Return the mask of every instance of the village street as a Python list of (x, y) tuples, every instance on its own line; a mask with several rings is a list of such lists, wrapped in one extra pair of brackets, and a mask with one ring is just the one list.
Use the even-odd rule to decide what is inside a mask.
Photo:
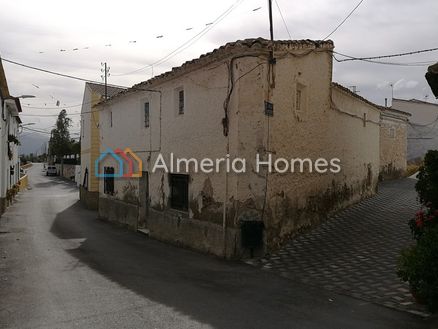
[(427, 319), (319, 288), (312, 285), (303, 284), (301, 280), (290, 280), (242, 263), (225, 261), (151, 240), (143, 235), (123, 229), (97, 219), (97, 213), (85, 210), (79, 205), (77, 186), (57, 177), (45, 177), (41, 165), (37, 164), (30, 169), (30, 190), (20, 194), (15, 204), (9, 208), (0, 220), (0, 328), (236, 328), (433, 328), (433, 318)]

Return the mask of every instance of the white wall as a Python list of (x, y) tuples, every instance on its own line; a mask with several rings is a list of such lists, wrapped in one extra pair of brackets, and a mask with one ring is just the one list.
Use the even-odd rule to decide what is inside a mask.
[(392, 108), (409, 113), (412, 115), (409, 119), (408, 132), (408, 156), (407, 154), (408, 161), (424, 156), (428, 150), (434, 150), (438, 149), (438, 105), (419, 101), (419, 102), (404, 100), (394, 99), (392, 103)]

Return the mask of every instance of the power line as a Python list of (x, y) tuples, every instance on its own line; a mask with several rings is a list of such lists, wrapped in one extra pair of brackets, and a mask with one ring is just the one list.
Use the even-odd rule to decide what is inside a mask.
[(433, 48), (414, 51), (402, 53), (386, 55), (367, 57), (356, 57), (339, 53), (334, 51), (334, 53), (340, 55), (348, 58), (340, 60), (338, 61), (342, 62), (358, 60), (364, 60), (362, 61), (379, 59), (390, 58), (399, 57), (418, 54), (423, 53), (437, 51), (438, 47), (437, 48)]
[(226, 17), (245, 0), (238, 0), (220, 15), (211, 23), (210, 23), (202, 30), (194, 36), (182, 44), (174, 50), (165, 56), (151, 64), (149, 64), (138, 69), (128, 72), (120, 74), (113, 74), (113, 76), (122, 76), (132, 74), (140, 71), (163, 63), (167, 61), (171, 58), (175, 56), (186, 49), (200, 39), (204, 35), (207, 33), (216, 25)]
[(94, 81), (90, 79), (87, 79), (75, 76), (65, 74), (52, 71), (35, 67), (28, 65), (16, 62), (17, 61), (8, 60), (10, 59), (1, 58), (1, 60), (12, 64), (43, 72), (51, 74), (81, 81), (87, 82), (98, 83), (100, 84), (100, 82)]
[(277, 1), (278, 0), (275, 0), (276, 5), (282, 20), (289, 37), (290, 41), (292, 38), (287, 25), (282, 13), (281, 9)]
[[(41, 106), (37, 107), (38, 106), (33, 106), (21, 105), (21, 107), (29, 108), (34, 109), (58, 109), (69, 108), (78, 107), (83, 105), (87, 103), (82, 103), (80, 104), (67, 106), (51, 107), (45, 107)], [(89, 102), (90, 104), (92, 103), (90, 102)]]
[[(49, 114), (51, 115), (43, 114), (20, 114), (20, 116), (35, 117), (57, 117), (60, 115), (58, 114)], [(73, 115), (81, 115), (82, 113), (68, 113), (66, 114), (70, 116)], [(87, 113), (88, 112), (83, 112), (83, 113)]]
[[(418, 62), (404, 63), (390, 62), (386, 62), (371, 60), (365, 60), (357, 59), (359, 60), (367, 63), (376, 64), (388, 65), (397, 66), (416, 67), (421, 67), (428, 66), (436, 62), (433, 61), (429, 62)], [(338, 62), (346, 62), (344, 61), (339, 59), (334, 56), (332, 57)], [(347, 55), (343, 55), (339, 54), (342, 56), (346, 56)]]
[(335, 33), (348, 19), (355, 11), (363, 2), (365, 0), (360, 0), (359, 2), (347, 16), (342, 20), (338, 26), (323, 39), (324, 40), (328, 39), (331, 35)]

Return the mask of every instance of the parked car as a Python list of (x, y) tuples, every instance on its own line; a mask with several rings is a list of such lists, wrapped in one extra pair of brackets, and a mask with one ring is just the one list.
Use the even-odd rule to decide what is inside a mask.
[(46, 176), (53, 176), (51, 175), (55, 176), (57, 175), (57, 171), (56, 166), (52, 165), (48, 165), (47, 168), (46, 172)]

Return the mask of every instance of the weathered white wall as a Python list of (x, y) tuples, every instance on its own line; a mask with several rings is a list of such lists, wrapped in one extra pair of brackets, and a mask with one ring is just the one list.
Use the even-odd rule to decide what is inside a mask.
[(407, 130), (408, 122), (406, 116), (401, 116), (398, 118), (390, 112), (388, 114), (382, 113), (382, 116), (380, 132), (380, 166), (381, 178), (385, 179), (388, 178), (397, 178), (402, 176), (406, 172), (407, 160)]
[[(265, 211), (266, 240), (270, 247), (275, 247), (296, 230), (322, 220), (331, 212), (374, 193), (378, 178), (379, 162), (379, 110), (337, 87), (331, 87), (331, 56), (325, 52), (316, 52), (304, 57), (288, 57), (278, 60), (275, 69), (275, 86), (272, 90), (272, 100), (274, 104), (274, 117), (268, 118), (263, 111), (263, 102), (268, 96), (267, 72), (264, 66), (240, 82), (239, 89), (239, 130), (239, 154), (249, 159), (255, 159), (255, 153), (271, 154), (273, 159), (309, 158), (314, 161), (319, 158), (331, 159), (340, 158), (342, 170), (339, 174), (299, 173), (285, 173), (273, 172), (266, 178), (266, 172), (255, 173), (255, 160), (251, 163), (246, 174), (238, 176), (238, 198), (239, 203), (236, 220), (250, 216), (261, 219), (263, 207)], [(304, 87), (308, 95), (302, 94), (304, 108), (298, 113), (296, 107), (296, 89)], [(256, 82), (262, 86), (262, 90), (254, 91), (251, 87)], [(364, 113), (368, 116), (365, 126), (362, 118)], [(253, 60), (243, 71), (254, 65)]]
[[(184, 74), (177, 74), (151, 83), (150, 88), (161, 91), (161, 101), (158, 93), (138, 91), (119, 97), (99, 107), (100, 115), (99, 119), (101, 150), (130, 147), (143, 161), (143, 170), (149, 172), (149, 193), (150, 217), (146, 219), (146, 226), (154, 236), (220, 254), (220, 234), (224, 211), (223, 205), (226, 201), (226, 226), (236, 235), (227, 237), (235, 254), (239, 247), (237, 231), (241, 219), (262, 219), (262, 211), (267, 229), (266, 242), (270, 248), (274, 248), (296, 230), (325, 218), (328, 213), (374, 193), (379, 173), (379, 109), (340, 88), (331, 86), (332, 62), (328, 46), (309, 53), (307, 47), (276, 52), (275, 87), (268, 88), (268, 68), (266, 52), (258, 57), (241, 57), (245, 52), (238, 52), (239, 57), (230, 64), (236, 81), (228, 110), (229, 120), (229, 134), (226, 138), (223, 133), (224, 101), (227, 95), (230, 54), (222, 58), (212, 58), (210, 62), (192, 69), (183, 68)], [(171, 151), (178, 158), (223, 158), (228, 152), (231, 158), (240, 157), (247, 160), (247, 174), (239, 174), (222, 172), (209, 174), (190, 172), (189, 195), (190, 205), (187, 213), (168, 209), (169, 187), (168, 174), (162, 172), (152, 173), (152, 166), (160, 152), (168, 164)], [(295, 173), (281, 174), (275, 172), (269, 175), (266, 188), (266, 174), (254, 172), (256, 153), (287, 158), (340, 158), (342, 169), (340, 174)], [(124, 200), (126, 188), (130, 185), (138, 198), (138, 218), (122, 220), (133, 226), (145, 216), (142, 212), (144, 179), (115, 179), (115, 195), (110, 196), (103, 194), (103, 178), (99, 186), (100, 199), (106, 200), (99, 211), (110, 216), (117, 207), (125, 207), (117, 201)], [(305, 87), (305, 107), (299, 114), (296, 110), (296, 89)], [(177, 90), (185, 88), (185, 113), (179, 116), (177, 106)], [(269, 119), (264, 115), (264, 102), (270, 98), (274, 104), (274, 117)], [(144, 128), (144, 100), (150, 101), (150, 128)], [(134, 214), (131, 201), (127, 203), (125, 214)], [(110, 165), (113, 160), (107, 159), (102, 162), (101, 167)], [(200, 222), (219, 224), (214, 226), (200, 226)], [(204, 227), (198, 232), (195, 227)]]
[(407, 140), (408, 138), (407, 155), (408, 161), (424, 157), (424, 156), (428, 150), (436, 150), (438, 147), (438, 105), (414, 100), (413, 101), (397, 99), (392, 100), (392, 108), (409, 113), (412, 115), (409, 119), (408, 133)]

